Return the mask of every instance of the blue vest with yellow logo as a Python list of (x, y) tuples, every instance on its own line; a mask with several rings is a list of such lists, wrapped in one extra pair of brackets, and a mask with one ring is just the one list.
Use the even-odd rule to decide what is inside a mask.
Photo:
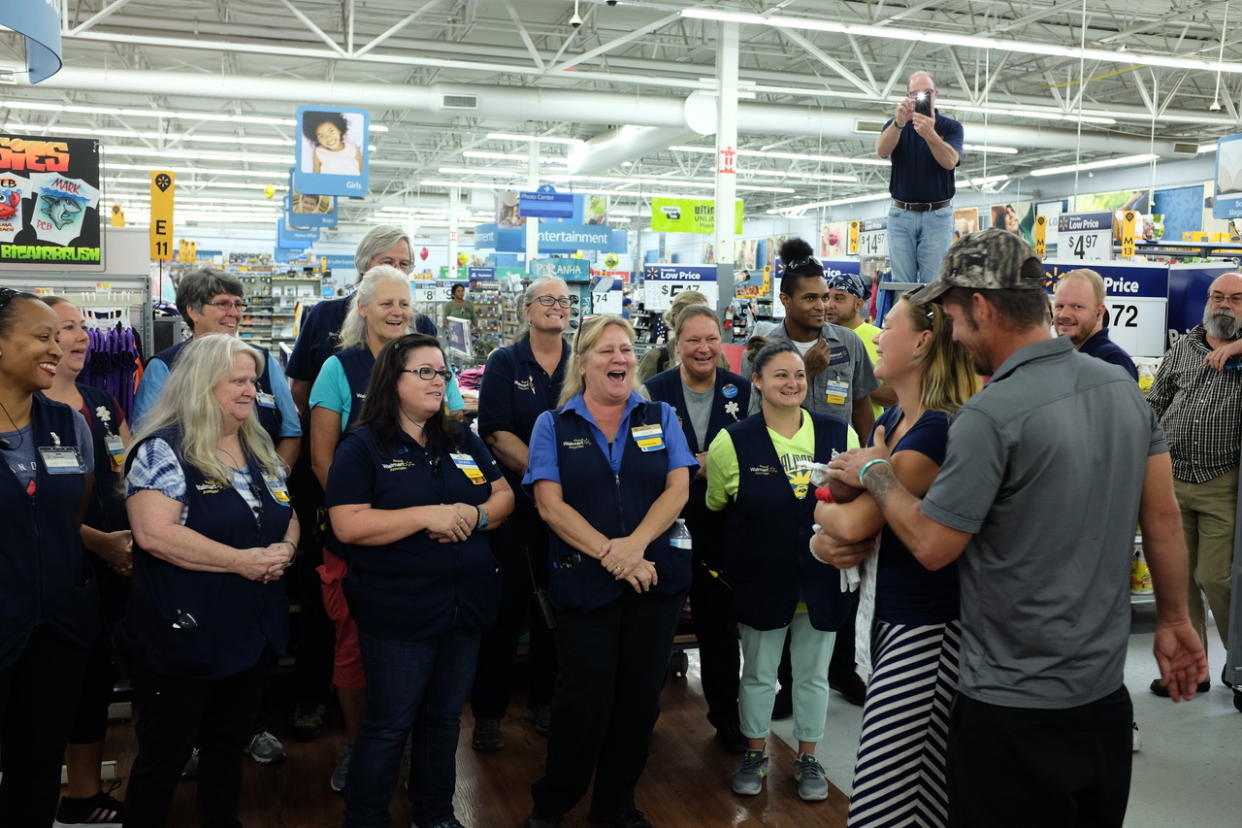
[[(559, 409), (554, 415), (559, 475), (565, 502), (581, 514), (589, 524), (610, 539), (630, 535), (665, 489), (669, 462), (667, 448), (656, 451), (643, 451), (631, 433), (618, 431), (616, 438), (626, 441), (619, 474), (615, 475), (602, 449), (595, 442), (590, 423), (575, 412)], [(631, 588), (627, 582), (617, 580), (594, 558), (584, 555), (550, 531), (550, 598), (556, 607), (586, 612), (609, 603)], [(650, 592), (669, 596), (687, 589), (690, 582), (690, 551), (670, 546), (671, 527), (647, 547), (643, 557), (655, 564), (659, 582)], [(661, 402), (638, 403), (629, 416), (628, 428), (661, 423)]]
[[(725, 510), (725, 578), (734, 590), (734, 606), (737, 620), (757, 630), (772, 630), (791, 623), (799, 600), (806, 603), (812, 627), (825, 631), (839, 629), (850, 604), (840, 591), (838, 570), (815, 560), (808, 551), (816, 504), (808, 473), (801, 497), (796, 496), (760, 413), (727, 428), (736, 451), (739, 473), (738, 492)], [(812, 418), (815, 435), (814, 462), (829, 463), (833, 449), (845, 450), (847, 425), (835, 416), (803, 412)]]
[[(257, 664), (267, 647), (282, 654), (288, 637), (288, 604), (284, 585), (277, 580), (266, 584), (232, 573), (203, 572), (183, 568), (144, 551), (135, 540), (132, 585), (128, 607), (118, 632), (128, 652), (156, 674), (195, 679), (216, 679), (240, 673)], [(265, 547), (283, 539), (293, 511), (283, 484), (267, 483), (258, 464), (248, 457), (252, 491), (262, 506), (257, 514), (232, 486), (207, 481), (196, 467), (181, 461), (186, 483), (185, 504), (188, 510), (185, 526), (214, 541), (238, 549)], [(149, 435), (164, 439), (180, 458), (180, 429), (169, 428)]]
[(343, 431), (353, 424), (361, 413), (365, 401), (371, 373), (376, 360), (367, 346), (360, 346), (339, 351), (335, 354), (343, 368), (352, 398), (348, 417), (342, 428)]

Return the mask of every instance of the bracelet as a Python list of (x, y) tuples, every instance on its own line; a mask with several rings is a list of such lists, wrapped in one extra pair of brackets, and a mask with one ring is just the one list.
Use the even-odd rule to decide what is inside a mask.
[(298, 547), (296, 542), (288, 538), (284, 538), (276, 543), (282, 543), (289, 544), (296, 554)]
[(485, 509), (480, 505), (476, 505), (476, 524), (475, 529), (482, 530), (486, 528), (489, 522), (489, 517)]
[(880, 458), (875, 458), (865, 463), (861, 468), (859, 474), (859, 483), (865, 486), (864, 478), (868, 470), (873, 466), (877, 464), (887, 464), (891, 466), (891, 460)]

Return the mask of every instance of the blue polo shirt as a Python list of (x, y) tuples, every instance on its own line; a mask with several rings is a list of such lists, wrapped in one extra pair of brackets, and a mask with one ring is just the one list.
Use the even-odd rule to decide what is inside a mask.
[(1121, 347), (1111, 341), (1108, 335), (1108, 329), (1105, 327), (1091, 337), (1079, 348), (1080, 352), (1112, 364), (1120, 366), (1137, 382), (1138, 374), (1137, 369), (1130, 357)]
[[(522, 483), (524, 490), (533, 497), (533, 484), (541, 479), (561, 483), (553, 411), (545, 411), (537, 420), (531, 436), (527, 471)], [(635, 392), (631, 392), (623, 413), (615, 440), (608, 442), (589, 411), (581, 393), (569, 400), (563, 409), (575, 412), (588, 423), (595, 442), (604, 454), (614, 475), (619, 473), (629, 431), (629, 421), (634, 408), (645, 400)], [(697, 459), (691, 453), (673, 407), (658, 402), (664, 442), (668, 452), (668, 470), (688, 466), (692, 478), (698, 467)]]
[[(951, 200), (955, 193), (955, 170), (945, 170), (933, 155), (925, 140), (917, 134), (912, 123), (907, 123), (891, 155), (890, 182), (890, 193), (894, 199), (911, 203), (933, 203)], [(957, 152), (959, 166), (963, 156), (964, 131), (960, 123), (937, 112), (935, 116), (935, 132)], [(890, 118), (885, 127), (893, 122)]]
[[(301, 323), (299, 334), (287, 364), (286, 374), (290, 378), (312, 382), (316, 379), (325, 361), (338, 350), (336, 338), (346, 317), (353, 294), (343, 297), (321, 301), (307, 311)], [(416, 313), (414, 321), (417, 332), (437, 336), (436, 325), (424, 314)]]

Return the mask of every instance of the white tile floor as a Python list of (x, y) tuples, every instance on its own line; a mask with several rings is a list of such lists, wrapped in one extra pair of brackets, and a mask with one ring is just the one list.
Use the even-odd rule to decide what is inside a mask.
[[(1242, 714), (1234, 709), (1231, 692), (1218, 682), (1225, 656), (1214, 626), (1209, 628), (1209, 657), (1212, 685), (1210, 692), (1188, 703), (1175, 704), (1150, 694), (1147, 686), (1157, 674), (1151, 652), (1154, 609), (1139, 608), (1130, 639), (1126, 677), (1142, 736), (1142, 750), (1133, 756), (1133, 776), (1126, 828), (1239, 828), (1242, 824)], [(832, 782), (849, 793), (862, 712), (834, 693), (829, 705), (825, 744), (820, 745), (818, 756)], [(774, 733), (794, 748), (792, 719), (774, 723)]]

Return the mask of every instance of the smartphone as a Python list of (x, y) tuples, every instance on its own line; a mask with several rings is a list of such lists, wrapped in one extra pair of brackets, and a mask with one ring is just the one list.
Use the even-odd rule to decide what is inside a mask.
[(916, 94), (914, 104), (914, 111), (925, 116), (931, 117), (932, 113), (932, 108), (930, 94), (926, 91), (921, 91)]

